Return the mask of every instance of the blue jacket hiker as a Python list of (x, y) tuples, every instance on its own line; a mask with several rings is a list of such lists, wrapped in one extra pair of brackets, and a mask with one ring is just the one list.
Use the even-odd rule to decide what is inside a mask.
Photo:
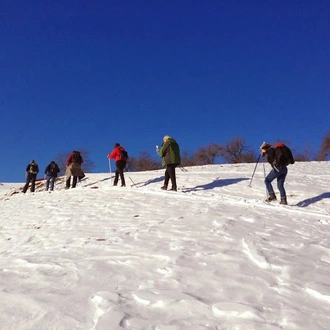
[(58, 174), (60, 171), (59, 167), (58, 166), (55, 162), (56, 161), (51, 161), (51, 163), (45, 168), (45, 172), (44, 173), (46, 176), (46, 191), (48, 191), (50, 184), (50, 190), (53, 191), (54, 189), (54, 184)]

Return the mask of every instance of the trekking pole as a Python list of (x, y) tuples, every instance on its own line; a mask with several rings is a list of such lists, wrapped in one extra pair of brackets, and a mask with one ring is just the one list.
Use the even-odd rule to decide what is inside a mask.
[(132, 177), (128, 176), (131, 181), (136, 188), (137, 188), (136, 184), (134, 182), (131, 178)]
[(180, 171), (187, 172), (189, 171), (185, 168), (181, 166), (178, 167), (182, 170)]
[[(111, 180), (112, 175), (111, 162), (109, 157), (108, 161), (109, 159), (109, 166), (110, 180)], [(111, 184), (111, 181), (110, 182)]]
[[(265, 165), (263, 162), (263, 167), (264, 177), (264, 181), (266, 177)], [(268, 197), (268, 195), (267, 186), (266, 188), (266, 201)], [(263, 217), (264, 225), (264, 229), (265, 227), (265, 217)]]
[[(130, 176), (128, 175), (127, 175), (130, 180), (133, 184), (133, 186), (135, 186), (137, 188), (136, 184), (134, 182)], [(127, 173), (128, 171), (129, 173), (128, 161), (125, 167)]]
[(111, 175), (112, 170), (111, 172), (111, 163), (110, 158), (108, 158), (109, 164), (109, 172)]
[(255, 172), (261, 156), (261, 154), (259, 154), (255, 167), (253, 173), (249, 184), (248, 187), (253, 187), (251, 185)]
[[(266, 173), (265, 168), (265, 164), (263, 164), (264, 177), (264, 181), (266, 178)], [(268, 197), (268, 195), (267, 186), (266, 188), (266, 201)]]

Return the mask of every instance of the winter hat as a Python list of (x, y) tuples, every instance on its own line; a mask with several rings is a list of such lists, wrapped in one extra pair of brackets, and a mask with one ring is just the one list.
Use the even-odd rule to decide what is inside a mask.
[(114, 143), (116, 144), (113, 146), (118, 147), (121, 145), (119, 143)]
[(164, 142), (168, 140), (168, 139), (172, 139), (171, 138), (169, 135), (165, 135), (163, 139)]
[(271, 144), (265, 142), (264, 141), (260, 147), (260, 149), (266, 149), (266, 150), (270, 148), (271, 146)]

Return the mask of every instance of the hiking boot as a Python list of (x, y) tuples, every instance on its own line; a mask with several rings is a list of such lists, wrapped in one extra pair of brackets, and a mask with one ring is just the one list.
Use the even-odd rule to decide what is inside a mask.
[(71, 187), (66, 186), (65, 189), (69, 189)]
[(126, 185), (124, 184), (122, 184), (121, 187), (126, 187)]
[(287, 199), (285, 198), (281, 198), (281, 200), (279, 204), (286, 205), (287, 205)]
[(165, 185), (160, 188), (163, 190), (167, 190), (167, 185)]
[(275, 193), (270, 193), (267, 199), (265, 200), (268, 202), (270, 202), (277, 199)]
[(169, 190), (173, 191), (177, 191), (177, 188), (175, 187), (173, 187)]

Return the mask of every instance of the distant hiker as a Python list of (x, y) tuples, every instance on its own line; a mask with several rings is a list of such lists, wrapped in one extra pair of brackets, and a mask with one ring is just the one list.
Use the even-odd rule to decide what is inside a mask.
[(163, 139), (163, 143), (158, 151), (159, 156), (162, 158), (162, 166), (165, 167), (166, 165), (164, 185), (160, 188), (167, 191), (169, 180), (171, 179), (172, 186), (170, 190), (177, 191), (177, 186), (176, 179), (175, 168), (181, 164), (180, 149), (178, 143), (174, 139), (167, 135), (165, 135)]
[(264, 182), (265, 182), (266, 187), (268, 194), (266, 201), (270, 202), (277, 199), (272, 186), (271, 182), (275, 179), (277, 179), (277, 186), (280, 193), (281, 200), (279, 204), (287, 205), (287, 199), (286, 192), (284, 188), (284, 184), (288, 171), (287, 167), (285, 162), (281, 160), (281, 158), (279, 154), (280, 150), (271, 146), (272, 145), (265, 142), (260, 147), (262, 156), (267, 156), (267, 162), (271, 165), (272, 169), (266, 177)]
[(55, 180), (60, 170), (58, 166), (55, 162), (56, 161), (51, 161), (51, 163), (45, 168), (45, 172), (44, 173), (46, 176), (46, 191), (48, 191), (49, 187), (49, 183), (50, 185), (50, 190), (52, 191), (54, 190), (54, 186)]
[(26, 192), (29, 186), (30, 181), (31, 182), (31, 186), (30, 191), (33, 192), (35, 191), (35, 185), (36, 177), (39, 171), (39, 168), (37, 163), (33, 160), (27, 165), (26, 170), (26, 183), (24, 187), (23, 188), (23, 193), (27, 193)]
[(115, 178), (114, 181), (113, 186), (117, 186), (120, 175), (121, 183), (121, 187), (126, 187), (124, 175), (123, 173), (127, 163), (128, 159), (127, 153), (123, 147), (118, 143), (115, 143), (114, 148), (111, 153), (107, 156), (110, 159), (114, 159), (116, 164)]
[(66, 185), (65, 189), (69, 189), (70, 187), (71, 176), (73, 176), (72, 187), (73, 188), (75, 188), (77, 183), (78, 179), (81, 180), (85, 175), (83, 171), (82, 172), (81, 164), (83, 163), (83, 159), (79, 151), (73, 151), (69, 156), (66, 163)]

